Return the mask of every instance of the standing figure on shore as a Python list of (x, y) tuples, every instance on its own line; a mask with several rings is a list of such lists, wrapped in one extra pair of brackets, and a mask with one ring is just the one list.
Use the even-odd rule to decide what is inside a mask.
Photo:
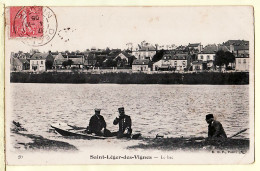
[(127, 137), (130, 138), (132, 133), (131, 125), (132, 125), (131, 117), (125, 114), (124, 107), (120, 107), (119, 109), (118, 107), (119, 116), (115, 118), (114, 122), (112, 123), (115, 125), (119, 124), (119, 129), (117, 133), (117, 138)]
[(208, 138), (227, 138), (227, 136), (223, 128), (222, 124), (218, 121), (214, 120), (214, 118), (213, 114), (207, 114), (206, 117), (206, 121), (208, 124)]
[(101, 115), (100, 114), (101, 109), (95, 109), (95, 113), (91, 118), (89, 122), (89, 126), (87, 128), (87, 132), (89, 133), (93, 133), (100, 136), (104, 135), (104, 133), (106, 130), (106, 123), (103, 116)]

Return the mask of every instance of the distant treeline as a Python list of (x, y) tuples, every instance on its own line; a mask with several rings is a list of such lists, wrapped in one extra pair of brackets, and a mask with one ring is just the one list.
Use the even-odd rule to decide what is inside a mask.
[(128, 84), (206, 84), (229, 85), (234, 85), (249, 84), (249, 72), (240, 72), (224, 73), (212, 72), (190, 73), (155, 73), (151, 74), (143, 73), (107, 73), (95, 74), (91, 73), (71, 72), (54, 72), (34, 73), (12, 72), (10, 78), (11, 82), (18, 83), (80, 83), (91, 83), (95, 84), (100, 83), (105, 83)]

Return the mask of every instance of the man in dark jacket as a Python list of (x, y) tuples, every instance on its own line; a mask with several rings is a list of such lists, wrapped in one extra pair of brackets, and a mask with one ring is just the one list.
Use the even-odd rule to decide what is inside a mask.
[(214, 120), (214, 118), (213, 114), (210, 114), (206, 115), (206, 121), (208, 124), (208, 137), (211, 138), (227, 138), (227, 136), (223, 128), (222, 124), (218, 121)]
[(88, 128), (88, 133), (95, 133), (97, 135), (104, 135), (104, 131), (106, 130), (106, 123), (103, 116), (101, 115), (100, 114), (101, 109), (95, 109), (95, 114), (91, 117)]
[(132, 124), (131, 117), (125, 114), (124, 107), (120, 107), (122, 108), (118, 108), (119, 116), (120, 117), (116, 117), (113, 123), (115, 125), (119, 124), (119, 131), (117, 133), (117, 137), (119, 138), (126, 137), (130, 138), (131, 136), (132, 131), (131, 126)]

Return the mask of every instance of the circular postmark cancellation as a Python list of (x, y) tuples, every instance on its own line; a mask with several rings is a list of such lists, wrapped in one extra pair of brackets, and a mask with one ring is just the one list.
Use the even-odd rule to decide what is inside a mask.
[[(11, 28), (10, 37), (23, 37), (22, 42), (28, 45), (37, 47), (38, 46), (42, 46), (50, 42), (54, 37), (57, 31), (57, 29), (58, 25), (56, 16), (52, 10), (48, 7), (40, 7), (35, 6), (31, 7), (24, 7), (20, 8), (13, 18), (12, 22), (11, 23)], [(10, 10), (11, 20), (12, 18), (12, 13), (16, 10)], [(17, 7), (13, 7), (11, 8), (15, 8)]]

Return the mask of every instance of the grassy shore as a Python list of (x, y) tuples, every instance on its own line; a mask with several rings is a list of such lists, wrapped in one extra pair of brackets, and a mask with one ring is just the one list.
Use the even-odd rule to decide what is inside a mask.
[(129, 147), (129, 149), (147, 149), (145, 150), (154, 149), (165, 151), (177, 151), (175, 150), (182, 151), (207, 151), (213, 153), (246, 153), (249, 149), (249, 140), (247, 139), (236, 139), (212, 140), (206, 139), (202, 137), (199, 137), (195, 138), (173, 138), (151, 139), (145, 139), (142, 141), (144, 142), (137, 145)]
[(68, 143), (60, 141), (52, 140), (45, 138), (39, 135), (30, 134), (17, 132), (15, 136), (16, 137), (18, 138), (16, 144), (15, 143), (15, 148), (19, 149), (32, 150), (39, 150), (56, 151), (74, 151), (78, 150), (76, 147)]
[[(160, 139), (150, 138), (141, 138), (137, 141), (132, 139), (132, 144), (128, 144), (126, 149), (130, 150), (137, 149), (147, 150), (174, 151), (187, 151), (191, 152), (202, 151), (213, 153), (246, 153), (249, 149), (249, 139), (236, 139), (214, 140), (208, 140), (202, 137), (198, 137), (196, 138), (164, 138)], [(59, 141), (55, 140), (51, 140), (38, 135), (24, 133), (18, 132), (20, 133), (15, 133), (16, 141), (14, 145), (15, 149), (26, 150), (31, 150), (62, 151), (76, 151), (79, 149), (73, 145), (66, 142)], [(84, 142), (89, 145), (92, 141), (91, 140)], [(78, 140), (76, 138), (70, 137), (76, 141)], [(121, 142), (125, 144), (125, 139)], [(100, 140), (101, 145), (104, 141)]]
[[(139, 137), (138, 140), (122, 139), (121, 144), (130, 150), (133, 149), (154, 150), (169, 151), (201, 151), (214, 152), (218, 153), (219, 151), (222, 153), (246, 153), (249, 149), (249, 139), (233, 139), (229, 138), (225, 139), (205, 139), (204, 137), (182, 138), (184, 137), (176, 138), (153, 138)], [(48, 139), (41, 136), (40, 135), (30, 134), (27, 131), (20, 123), (14, 122), (15, 124), (12, 125), (11, 132), (12, 132), (11, 136), (13, 139), (13, 144), (15, 149), (24, 150), (36, 150), (59, 151), (76, 151), (81, 148), (79, 144), (79, 148), (69, 143), (61, 141)], [(93, 141), (89, 140), (84, 141), (84, 146), (89, 145), (93, 148)], [(104, 146), (111, 146), (107, 141), (97, 140), (100, 144), (105, 143)], [(82, 137), (67, 137), (69, 138), (77, 143), (78, 142), (78, 138), (82, 139)], [(115, 145), (112, 139), (108, 142), (112, 142), (113, 147)], [(114, 140), (116, 142), (116, 136)], [(131, 143), (126, 143), (131, 141)]]
[(105, 83), (128, 84), (202, 84), (225, 85), (238, 85), (249, 84), (249, 72), (235, 72), (227, 73), (211, 72), (189, 73), (155, 73), (151, 74), (145, 73), (102, 73), (98, 74), (79, 72), (47, 72), (39, 73), (17, 72), (13, 72), (10, 77), (10, 81), (16, 83), (91, 83), (95, 84), (100, 83)]

